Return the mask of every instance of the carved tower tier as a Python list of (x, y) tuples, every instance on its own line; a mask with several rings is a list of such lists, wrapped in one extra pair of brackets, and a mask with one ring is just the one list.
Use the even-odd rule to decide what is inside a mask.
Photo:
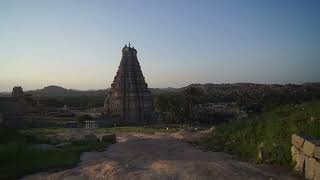
[(105, 102), (105, 107), (107, 112), (114, 117), (118, 117), (121, 124), (143, 124), (150, 123), (153, 110), (153, 98), (149, 90), (146, 82), (142, 73), (140, 65), (137, 58), (137, 50), (129, 45), (130, 46), (125, 45), (125, 46), (122, 50), (122, 56), (119, 68), (112, 84), (111, 85), (111, 90), (107, 94)]

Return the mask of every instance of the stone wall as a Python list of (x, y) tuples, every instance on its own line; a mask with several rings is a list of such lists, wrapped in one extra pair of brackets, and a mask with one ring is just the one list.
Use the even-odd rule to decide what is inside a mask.
[(291, 149), (292, 159), (294, 163), (295, 161), (295, 168), (294, 166), (295, 171), (296, 171), (304, 175), (306, 179), (316, 180), (320, 180), (320, 141), (318, 140), (312, 140), (308, 138), (303, 137), (293, 133), (292, 138), (292, 145)]

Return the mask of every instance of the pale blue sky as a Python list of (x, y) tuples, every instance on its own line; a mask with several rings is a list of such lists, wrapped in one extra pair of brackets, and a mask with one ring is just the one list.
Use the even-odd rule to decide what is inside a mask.
[(320, 0), (270, 0), (266, 1), (254, 0), (215, 0), (206, 1), (170, 0), (116, 0), (112, 1), (104, 0), (40, 0), (36, 1), (32, 0), (0, 0), (0, 91), (10, 91), (14, 85), (21, 85), (25, 89), (41, 88), (48, 85), (57, 85), (75, 89), (99, 89), (109, 87), (117, 70), (121, 56), (121, 50), (125, 43), (131, 41), (138, 51), (138, 57), (147, 82), (150, 87), (179, 87), (194, 83), (226, 83), (243, 82), (266, 83), (299, 83), (320, 81)]

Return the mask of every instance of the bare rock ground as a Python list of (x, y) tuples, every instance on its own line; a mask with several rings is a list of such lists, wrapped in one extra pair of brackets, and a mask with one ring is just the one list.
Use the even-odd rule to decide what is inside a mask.
[(117, 134), (118, 143), (110, 146), (103, 152), (90, 152), (84, 153), (81, 157), (81, 162), (77, 167), (54, 173), (40, 173), (24, 177), (25, 180), (84, 180), (95, 179), (100, 180), (105, 179), (154, 180), (160, 179), (169, 180), (181, 179), (185, 180), (230, 179), (230, 180), (241, 179), (298, 179), (289, 173), (270, 166), (258, 165), (253, 165), (249, 163), (240, 161), (227, 154), (219, 152), (204, 152), (183, 141), (190, 140), (200, 137), (202, 133), (192, 133), (180, 132), (168, 134), (164, 133), (150, 134), (133, 133), (129, 134)]

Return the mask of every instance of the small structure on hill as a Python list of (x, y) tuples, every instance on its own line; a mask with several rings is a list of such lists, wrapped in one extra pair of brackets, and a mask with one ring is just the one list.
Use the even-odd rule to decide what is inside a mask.
[(126, 44), (122, 51), (122, 56), (119, 68), (113, 82), (111, 86), (111, 90), (107, 94), (105, 101), (105, 108), (108, 114), (113, 117), (119, 117), (119, 124), (146, 124), (151, 122), (153, 110), (153, 98), (148, 88), (148, 86), (142, 73), (140, 65), (137, 58), (137, 51), (134, 47), (130, 47), (130, 42), (128, 47)]
[(19, 98), (23, 98), (24, 96), (23, 90), (21, 86), (15, 86), (12, 91), (11, 97)]
[(22, 126), (22, 118), (23, 114), (27, 111), (28, 107), (23, 95), (23, 91), (21, 87), (19, 86), (15, 86), (17, 87), (14, 87), (12, 92), (11, 97), (0, 97), (0, 124), (1, 124), (6, 127), (13, 128), (18, 128)]

